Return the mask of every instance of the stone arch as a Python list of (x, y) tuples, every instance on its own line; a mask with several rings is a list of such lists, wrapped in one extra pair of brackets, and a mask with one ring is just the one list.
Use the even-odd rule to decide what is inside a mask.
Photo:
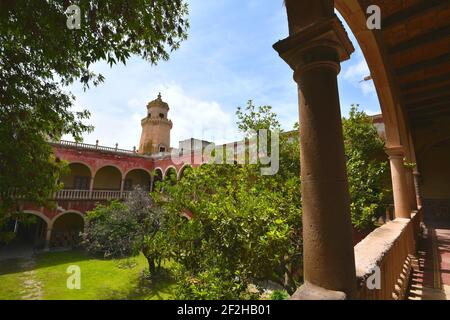
[(183, 165), (180, 169), (178, 173), (178, 175), (177, 179), (179, 180), (183, 177), (185, 170), (192, 170), (193, 168), (190, 164), (187, 164)]
[(405, 148), (405, 156), (409, 159), (414, 159), (414, 147), (410, 138), (408, 124), (405, 111), (399, 93), (398, 85), (391, 70), (387, 57), (387, 53), (384, 47), (381, 43), (381, 30), (369, 30), (366, 25), (367, 17), (364, 9), (361, 5), (359, 1), (351, 0), (335, 0), (335, 7), (347, 23), (358, 43), (363, 53), (365, 59), (369, 67), (371, 74), (377, 93), (385, 125), (386, 135), (386, 147), (388, 148), (401, 146)]
[(158, 182), (162, 182), (164, 177), (162, 168), (158, 167), (153, 170), (152, 179), (152, 191), (153, 191), (155, 187), (155, 183)]
[(149, 191), (151, 187), (151, 174), (147, 169), (141, 168), (135, 168), (128, 170), (126, 174), (124, 176), (124, 191), (131, 191), (135, 186), (139, 185), (145, 190)]
[(171, 165), (169, 165), (164, 171), (164, 177), (166, 177), (170, 169), (171, 171), (171, 169), (175, 170), (176, 173), (177, 171), (177, 170), (175, 166)]
[[(398, 159), (405, 157), (408, 162), (415, 162), (416, 158), (415, 149), (411, 134), (409, 124), (398, 84), (385, 47), (383, 43), (381, 30), (371, 30), (367, 28), (367, 23), (366, 6), (359, 1), (355, 0), (334, 0), (335, 7), (342, 17), (347, 23), (351, 31), (355, 37), (362, 51), (369, 68), (376, 90), (385, 125), (386, 139), (386, 150), (391, 158), (395, 152), (395, 156)], [(401, 211), (408, 211), (416, 207), (416, 199), (413, 174), (405, 171), (399, 181), (407, 191), (407, 197), (409, 198), (410, 208)], [(400, 188), (393, 186), (393, 190)], [(391, 169), (393, 164), (391, 160)]]
[(51, 226), (51, 220), (43, 213), (39, 211), (33, 210), (24, 210), (23, 212), (25, 213), (34, 215), (40, 218), (46, 222), (47, 226), (47, 227)]
[(175, 184), (177, 180), (178, 175), (177, 172), (176, 168), (174, 166), (170, 166), (166, 168), (164, 175), (164, 180), (171, 180), (172, 184)]
[(60, 213), (52, 219), (52, 225), (51, 238), (50, 245), (53, 247), (74, 247), (80, 244), (81, 239), (80, 234), (84, 229), (85, 220), (85, 216), (81, 212), (74, 210), (69, 210)]
[(154, 169), (153, 174), (153, 175), (156, 180), (158, 177), (162, 180), (164, 176), (164, 170), (162, 168), (158, 167)]
[(95, 174), (94, 177), (93, 189), (100, 190), (120, 190), (123, 178), (123, 173), (121, 169), (115, 165), (107, 164), (98, 169)]
[(62, 212), (61, 212), (56, 215), (51, 221), (52, 225), (53, 225), (56, 220), (65, 214), (69, 213), (73, 213), (79, 215), (84, 221), (85, 219), (85, 214), (82, 213), (82, 212), (75, 210), (67, 210)]
[(70, 161), (69, 164), (70, 165), (74, 164), (78, 164), (83, 165), (89, 169), (91, 177), (92, 176), (95, 174), (93, 168), (87, 163), (83, 161), (77, 160), (73, 160), (75, 161)]
[(69, 173), (61, 175), (60, 180), (64, 185), (64, 189), (75, 189), (88, 190), (90, 187), (91, 180), (93, 176), (92, 174), (93, 170), (89, 165), (84, 162), (80, 161), (74, 161), (69, 163)]
[(99, 171), (106, 167), (112, 167), (118, 170), (121, 174), (122, 177), (124, 174), (122, 168), (115, 164), (109, 163), (105, 164), (101, 165), (103, 166), (97, 168), (94, 173), (93, 176), (95, 177)]
[(24, 246), (42, 249), (46, 246), (46, 238), (47, 232), (51, 227), (51, 223), (49, 218), (43, 213), (39, 211), (31, 210), (24, 210), (23, 213), (30, 215), (35, 217), (35, 220), (29, 220), (25, 218), (25, 221), (21, 219), (7, 219), (5, 226), (8, 231), (15, 232), (16, 236), (13, 240), (9, 245), (16, 246), (14, 245)]

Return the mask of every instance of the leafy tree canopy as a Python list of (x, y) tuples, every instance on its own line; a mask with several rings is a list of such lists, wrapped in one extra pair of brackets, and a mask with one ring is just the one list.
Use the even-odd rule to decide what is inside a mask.
[[(64, 165), (53, 158), (51, 147), (46, 143), (50, 140), (59, 140), (63, 134), (71, 134), (76, 140), (80, 140), (82, 133), (93, 129), (83, 123), (89, 116), (88, 110), (73, 112), (74, 96), (63, 88), (79, 80), (85, 89), (102, 82), (105, 78), (100, 74), (95, 74), (90, 67), (98, 61), (105, 61), (112, 65), (118, 62), (124, 63), (132, 55), (137, 55), (152, 63), (168, 59), (170, 51), (174, 51), (187, 36), (187, 5), (184, 0), (167, 1), (163, 0), (84, 0), (72, 1), (19, 0), (15, 1), (0, 1), (0, 217), (17, 210), (17, 198), (48, 205), (48, 199), (60, 186), (55, 182)], [(81, 29), (68, 29), (66, 10), (73, 3), (81, 9)]]
[(88, 212), (86, 224), (83, 236), (83, 243), (88, 251), (93, 254), (99, 254), (105, 257), (124, 257), (142, 252), (147, 259), (149, 266), (150, 272), (154, 273), (161, 264), (162, 260), (168, 256), (166, 246), (164, 246), (164, 238), (160, 235), (163, 230), (164, 216), (160, 208), (154, 206), (148, 193), (138, 186), (130, 194), (128, 199), (123, 203), (114, 200), (110, 204), (97, 206), (94, 210)]
[(343, 127), (345, 151), (347, 159), (347, 172), (348, 176), (351, 201), (351, 208), (352, 222), (355, 228), (362, 230), (366, 230), (373, 227), (375, 218), (383, 214), (388, 203), (391, 192), (391, 185), (388, 162), (384, 150), (384, 142), (379, 136), (371, 118), (366, 114), (358, 109), (358, 105), (353, 105), (350, 111), (348, 118), (343, 118)]
[[(280, 142), (281, 162), (278, 174), (267, 176), (261, 175), (260, 165), (246, 165), (212, 164), (186, 171), (182, 179), (174, 185), (168, 182), (162, 183), (160, 187), (164, 193), (154, 192), (153, 196), (167, 213), (167, 242), (173, 251), (172, 258), (179, 266), (177, 274), (177, 297), (189, 299), (223, 299), (252, 298), (247, 289), (252, 284), (270, 280), (285, 288), (292, 294), (300, 278), (302, 245), (301, 228), (300, 185), (298, 161), (298, 141), (283, 137)], [(240, 108), (237, 113), (239, 127), (248, 137), (260, 129), (279, 129), (280, 126), (270, 106), (255, 107), (250, 100), (245, 109)]]

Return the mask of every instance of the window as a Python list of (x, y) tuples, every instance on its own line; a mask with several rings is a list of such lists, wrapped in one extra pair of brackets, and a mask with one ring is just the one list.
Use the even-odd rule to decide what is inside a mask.
[(89, 190), (89, 187), (90, 177), (86, 176), (75, 176), (74, 181), (74, 189), (79, 190)]
[(159, 148), (159, 152), (166, 152), (166, 148), (164, 146), (160, 146)]
[(151, 113), (148, 113), (148, 118), (151, 118)]
[(162, 113), (160, 113), (159, 116), (161, 119), (164, 119), (164, 114)]

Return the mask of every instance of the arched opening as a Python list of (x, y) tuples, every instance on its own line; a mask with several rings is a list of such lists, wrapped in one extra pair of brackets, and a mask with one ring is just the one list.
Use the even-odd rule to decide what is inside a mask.
[(69, 163), (69, 169), (67, 173), (61, 176), (60, 180), (64, 185), (64, 189), (83, 190), (89, 190), (90, 186), (91, 178), (91, 172), (90, 168), (86, 165), (81, 163)]
[(182, 167), (180, 171), (178, 176), (178, 180), (180, 180), (189, 175), (192, 174), (193, 170), (192, 166), (188, 165), (187, 165), (183, 167)]
[(75, 247), (79, 245), (81, 240), (80, 234), (84, 229), (84, 220), (81, 214), (73, 212), (66, 212), (56, 218), (53, 224), (51, 240), (50, 247)]
[(164, 180), (167, 181), (169, 181), (171, 185), (172, 185), (176, 184), (177, 180), (177, 173), (175, 168), (171, 167), (167, 169), (166, 170)]
[(105, 166), (98, 170), (95, 175), (93, 189), (96, 190), (112, 190), (119, 191), (121, 187), (122, 174), (119, 169), (113, 166)]
[(148, 191), (150, 191), (151, 183), (151, 177), (149, 173), (145, 170), (141, 169), (133, 169), (126, 174), (124, 182), (124, 191), (129, 191), (133, 190), (136, 186), (140, 186), (143, 190)]
[(151, 190), (153, 191), (157, 185), (157, 183), (162, 182), (163, 180), (163, 173), (161, 169), (160, 168), (156, 168), (153, 173), (153, 177), (152, 186)]
[(0, 255), (4, 255), (11, 258), (19, 257), (23, 254), (32, 254), (33, 250), (38, 249), (44, 249), (48, 225), (48, 221), (41, 213), (26, 212), (16, 217), (7, 219), (1, 230), (9, 240), (4, 239), (5, 241), (0, 242)]
[(386, 142), (387, 146), (394, 146), (401, 145), (401, 141), (406, 142), (408, 136), (405, 128), (402, 110), (400, 110), (400, 101), (395, 90), (394, 75), (390, 73), (386, 62), (387, 56), (380, 44), (380, 39), (377, 35), (377, 31), (369, 30), (366, 24), (367, 19), (365, 11), (358, 1), (335, 0), (335, 5), (336, 9), (350, 29), (356, 40), (352, 42), (355, 48), (361, 49), (370, 71), (371, 78), (374, 83), (377, 94), (379, 100), (385, 126)]

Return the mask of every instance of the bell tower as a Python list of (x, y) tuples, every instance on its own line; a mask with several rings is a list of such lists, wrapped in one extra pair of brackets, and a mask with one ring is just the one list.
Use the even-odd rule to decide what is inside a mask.
[(142, 130), (139, 149), (139, 153), (144, 154), (153, 154), (161, 152), (166, 152), (170, 151), (170, 131), (173, 125), (171, 120), (168, 119), (168, 115), (169, 107), (167, 103), (163, 101), (160, 92), (156, 99), (147, 104), (147, 117), (141, 120)]

